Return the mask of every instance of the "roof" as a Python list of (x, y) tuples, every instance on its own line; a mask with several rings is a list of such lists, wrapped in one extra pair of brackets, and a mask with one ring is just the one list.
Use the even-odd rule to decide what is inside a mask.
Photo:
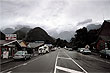
[(17, 40), (19, 43), (23, 41), (21, 40)]
[(102, 25), (98, 35), (100, 36), (98, 37), (100, 37), (104, 40), (106, 40), (104, 41), (110, 40), (109, 36), (110, 38), (110, 20), (105, 20)]
[(0, 40), (0, 45), (1, 45), (8, 43), (13, 41), (11, 40)]
[(23, 41), (19, 43), (21, 47), (27, 47), (27, 44), (26, 46), (25, 41), (24, 43)]
[(0, 45), (7, 45), (13, 43), (18, 41), (16, 40), (11, 41), (9, 40), (0, 40)]
[(28, 44), (28, 47), (33, 48), (39, 47), (40, 46), (44, 44), (45, 43), (41, 43), (31, 42)]
[(46, 44), (44, 45), (51, 46), (52, 46), (52, 44)]
[(6, 45), (10, 46), (11, 45), (12, 47), (12, 44), (16, 45), (18, 47), (22, 47), (18, 44), (20, 43), (16, 40), (11, 41), (7, 40), (0, 40), (0, 45), (3, 46), (8, 46)]

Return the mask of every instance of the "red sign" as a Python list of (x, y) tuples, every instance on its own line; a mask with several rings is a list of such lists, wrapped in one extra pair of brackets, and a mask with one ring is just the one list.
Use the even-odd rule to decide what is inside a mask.
[(6, 34), (5, 36), (7, 37), (4, 39), (9, 40), (16, 40), (17, 38), (16, 34)]

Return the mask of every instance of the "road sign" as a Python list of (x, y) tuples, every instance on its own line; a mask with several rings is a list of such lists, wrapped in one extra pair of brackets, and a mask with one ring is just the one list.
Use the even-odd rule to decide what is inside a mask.
[(16, 40), (17, 38), (16, 34), (6, 34), (5, 36), (7, 37), (4, 39), (9, 40)]

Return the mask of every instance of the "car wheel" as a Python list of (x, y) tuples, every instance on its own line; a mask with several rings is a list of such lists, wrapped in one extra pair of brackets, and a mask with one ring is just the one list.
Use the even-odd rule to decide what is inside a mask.
[(101, 57), (102, 57), (101, 53), (100, 56)]
[(26, 58), (25, 56), (24, 60), (28, 59)]
[(29, 58), (31, 59), (31, 55)]
[(108, 58), (107, 54), (105, 57)]

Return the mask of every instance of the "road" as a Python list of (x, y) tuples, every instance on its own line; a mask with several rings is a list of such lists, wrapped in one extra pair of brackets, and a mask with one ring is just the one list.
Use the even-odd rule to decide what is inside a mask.
[(63, 49), (59, 49), (55, 51), (48, 53), (44, 55), (37, 56), (31, 59), (32, 60), (24, 61), (16, 61), (6, 64), (5, 64), (1, 66), (2, 68), (2, 72), (4, 73), (8, 72), (9, 73), (15, 73), (17, 72), (22, 73), (27, 72), (32, 73), (30, 72), (41, 73), (89, 73), (93, 72), (98, 73), (96, 72), (103, 73), (110, 73), (110, 62), (108, 59), (107, 61), (103, 59), (90, 55), (84, 55), (75, 51), (69, 51), (62, 48)]

